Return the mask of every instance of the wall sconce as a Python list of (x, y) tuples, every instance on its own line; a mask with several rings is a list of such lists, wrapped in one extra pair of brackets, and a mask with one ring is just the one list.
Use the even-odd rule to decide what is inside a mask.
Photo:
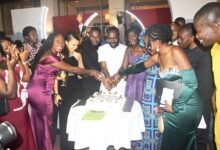
[(109, 13), (106, 13), (104, 16), (105, 20), (109, 20), (110, 16), (109, 17)]

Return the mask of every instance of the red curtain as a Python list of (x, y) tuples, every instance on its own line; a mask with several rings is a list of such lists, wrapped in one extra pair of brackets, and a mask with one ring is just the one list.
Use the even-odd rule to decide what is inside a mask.
[[(76, 19), (76, 16), (78, 15), (71, 15), (67, 16), (57, 16), (53, 17), (53, 27), (55, 32), (60, 33), (64, 35), (68, 32), (71, 31), (77, 31), (75, 32), (79, 33), (78, 23)], [(92, 14), (83, 14), (83, 21), (87, 21), (85, 20)]]
[[(130, 11), (134, 14), (140, 19), (146, 28), (147, 28), (153, 24), (158, 23), (170, 24), (171, 22), (171, 17), (170, 8), (154, 8), (152, 9), (134, 10)], [(54, 31), (59, 33), (63, 34), (63, 35), (69, 31), (74, 31), (79, 32), (78, 23), (76, 19), (76, 15), (72, 15), (68, 16), (57, 16), (53, 17), (53, 23)], [(92, 14), (83, 14), (83, 20), (86, 21), (86, 19)]]
[(156, 23), (170, 24), (172, 19), (171, 18), (170, 8), (155, 8), (153, 9), (134, 10), (130, 11), (137, 16), (142, 22), (146, 28), (147, 28), (152, 25)]

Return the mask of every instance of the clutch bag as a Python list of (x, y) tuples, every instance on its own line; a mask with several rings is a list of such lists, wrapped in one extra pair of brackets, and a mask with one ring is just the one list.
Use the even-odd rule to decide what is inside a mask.
[(184, 83), (183, 82), (175, 81), (168, 81), (163, 79), (159, 79), (158, 81), (157, 79), (156, 86), (156, 99), (157, 99), (159, 104), (163, 104), (163, 105), (165, 104), (164, 99), (168, 101), (169, 100), (168, 104), (170, 103), (171, 107), (172, 105), (173, 104), (175, 100), (177, 100), (181, 93), (184, 86)]

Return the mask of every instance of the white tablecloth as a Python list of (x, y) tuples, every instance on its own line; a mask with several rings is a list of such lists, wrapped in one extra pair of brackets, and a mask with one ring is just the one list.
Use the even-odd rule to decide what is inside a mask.
[(130, 149), (131, 145), (131, 141), (136, 140), (142, 140), (142, 133), (145, 130), (144, 125), (144, 120), (142, 111), (141, 107), (139, 103), (135, 101), (132, 108), (132, 112), (127, 112), (117, 111), (113, 109), (111, 110), (107, 110), (105, 115), (103, 119), (99, 120), (82, 120), (82, 118), (87, 111), (91, 110), (91, 106), (78, 106), (70, 109), (67, 125), (67, 132), (69, 136), (68, 139), (70, 141), (75, 141), (75, 149), (80, 149), (88, 147), (92, 150), (106, 150), (109, 145), (113, 145), (117, 150), (121, 147), (125, 148)]

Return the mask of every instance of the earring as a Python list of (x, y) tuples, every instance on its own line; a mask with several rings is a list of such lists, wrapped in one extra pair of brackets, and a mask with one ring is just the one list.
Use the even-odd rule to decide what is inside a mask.
[(158, 46), (156, 49), (156, 53), (157, 51), (159, 53), (160, 50)]

